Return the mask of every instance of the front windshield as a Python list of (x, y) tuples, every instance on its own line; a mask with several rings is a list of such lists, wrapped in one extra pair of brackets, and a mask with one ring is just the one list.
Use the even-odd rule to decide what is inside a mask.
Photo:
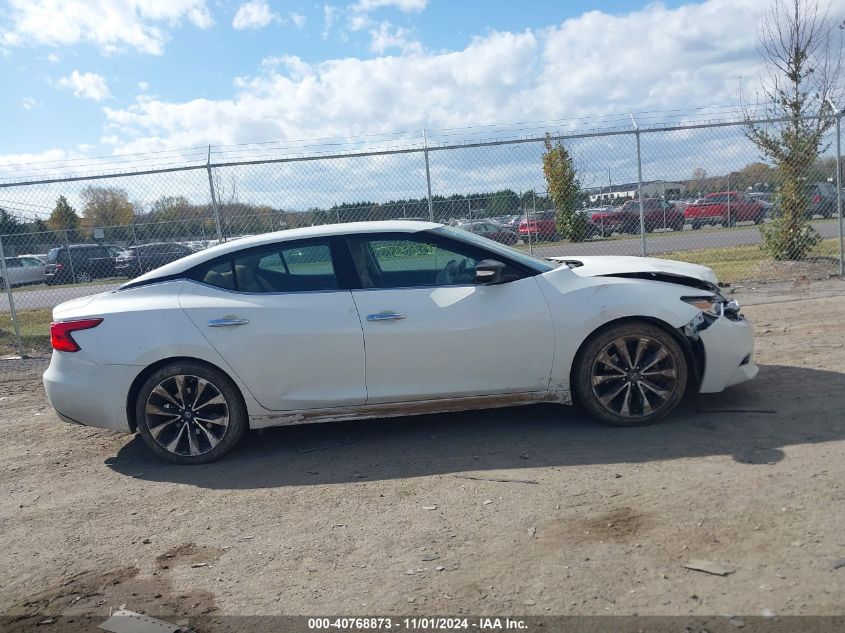
[(442, 226), (430, 230), (432, 232), (478, 246), (487, 250), (495, 252), (540, 272), (547, 272), (560, 266), (560, 263), (540, 258), (476, 234), (451, 227)]

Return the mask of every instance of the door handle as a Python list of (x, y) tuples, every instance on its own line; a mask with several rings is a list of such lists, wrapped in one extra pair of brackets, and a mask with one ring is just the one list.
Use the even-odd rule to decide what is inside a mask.
[(367, 321), (370, 322), (388, 321), (401, 320), (406, 318), (406, 315), (398, 313), (392, 312), (381, 312), (383, 313), (371, 314), (367, 316)]
[(224, 327), (244, 325), (250, 322), (246, 319), (238, 318), (223, 318), (219, 319), (213, 319), (208, 321), (208, 327)]

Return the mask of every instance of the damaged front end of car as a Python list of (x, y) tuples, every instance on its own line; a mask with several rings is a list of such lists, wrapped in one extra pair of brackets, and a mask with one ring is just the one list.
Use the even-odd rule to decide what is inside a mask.
[(718, 285), (710, 280), (671, 273), (648, 272), (613, 272), (603, 276), (646, 279), (653, 281), (673, 284), (704, 292), (684, 294), (678, 299), (698, 309), (694, 317), (678, 330), (693, 357), (698, 390), (701, 394), (720, 392), (728, 387), (752, 379), (758, 372), (757, 366), (753, 364), (753, 328), (749, 321), (741, 314), (739, 301), (724, 297)]
[(702, 393), (719, 392), (730, 386), (752, 379), (759, 371), (753, 360), (753, 326), (742, 314), (738, 302), (723, 296), (714, 272), (709, 268), (695, 264), (651, 258), (601, 256), (584, 257), (554, 257), (580, 276), (622, 278), (669, 284), (689, 290), (678, 294), (679, 300), (698, 309), (693, 318), (677, 329), (678, 340), (683, 343), (692, 365), (698, 391)]

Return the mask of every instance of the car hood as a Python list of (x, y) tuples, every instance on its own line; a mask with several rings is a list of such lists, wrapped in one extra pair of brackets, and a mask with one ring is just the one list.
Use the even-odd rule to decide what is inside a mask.
[(695, 264), (664, 259), (629, 256), (556, 256), (547, 259), (564, 263), (571, 268), (575, 274), (586, 277), (603, 276), (641, 276), (645, 278), (652, 278), (684, 284), (685, 280), (693, 280), (710, 285), (717, 286), (718, 282), (715, 272), (710, 268)]

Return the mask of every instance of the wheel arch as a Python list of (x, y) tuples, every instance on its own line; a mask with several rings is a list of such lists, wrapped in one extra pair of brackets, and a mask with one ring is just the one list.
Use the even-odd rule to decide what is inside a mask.
[[(159, 369), (173, 363), (182, 362), (191, 362), (201, 364), (220, 372), (229, 378), (234, 385), (245, 411), (249, 412), (245, 398), (237, 381), (223, 368), (209, 361), (190, 356), (175, 356), (161, 359), (145, 367), (134, 379), (128, 391), (125, 405), (128, 424), (131, 432), (137, 432), (137, 420), (135, 414), (135, 402), (141, 387), (150, 375)], [(247, 415), (247, 428), (249, 428), (249, 415)]]
[[(673, 327), (664, 320), (650, 316), (638, 315), (618, 318), (603, 323), (590, 332), (582, 341), (573, 357), (568, 378), (570, 385), (574, 385), (574, 375), (580, 366), (582, 356), (589, 342), (595, 337), (608, 330), (623, 324), (634, 323), (646, 323), (658, 327), (666, 332), (678, 342), (683, 352), (688, 368), (688, 379), (687, 390), (698, 391), (702, 378), (705, 364), (704, 347), (699, 339), (693, 340), (684, 335), (682, 331)], [(572, 388), (573, 399), (576, 394)]]

